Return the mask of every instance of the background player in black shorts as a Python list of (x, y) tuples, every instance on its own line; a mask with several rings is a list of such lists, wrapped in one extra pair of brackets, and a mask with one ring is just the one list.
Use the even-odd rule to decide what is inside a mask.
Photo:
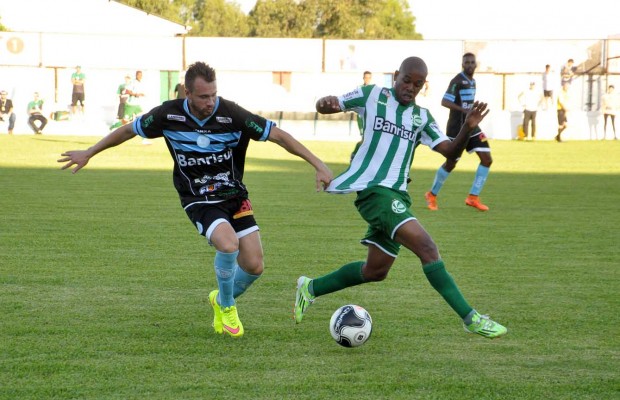
[[(443, 97), (441, 105), (450, 109), (446, 132), (449, 137), (455, 138), (465, 120), (467, 113), (474, 103), (476, 88), (476, 83), (473, 77), (477, 65), (475, 54), (467, 53), (462, 56), (462, 71), (452, 79), (446, 92)], [(469, 139), (466, 149), (469, 153), (476, 152), (480, 160), (469, 195), (464, 203), (481, 211), (486, 211), (490, 209), (480, 201), (479, 195), (483, 188), (487, 178), (492, 161), (490, 146), (484, 133), (477, 126)], [(461, 157), (454, 159), (446, 159), (445, 163), (438, 169), (431, 190), (424, 195), (429, 209), (438, 210), (436, 198), (445, 181)]]
[(104, 150), (118, 145), (138, 135), (144, 138), (164, 138), (174, 162), (173, 178), (182, 206), (200, 234), (205, 236), (216, 251), (214, 262), (218, 288), (208, 295), (214, 311), (214, 328), (217, 333), (240, 337), (245, 332), (238, 316), (235, 298), (244, 292), (263, 272), (263, 252), (259, 232), (243, 178), (246, 151), (250, 140), (274, 142), (293, 154), (305, 160), (316, 169), (316, 191), (329, 184), (334, 176), (325, 164), (288, 133), (276, 127), (274, 123), (244, 109), (235, 103), (218, 96), (215, 71), (205, 63), (197, 62), (189, 67), (185, 75), (186, 98), (167, 101), (135, 119), (132, 123), (119, 127), (89, 149), (64, 152), (58, 161), (66, 163), (61, 169), (73, 168), (73, 174), (84, 167), (92, 157)]

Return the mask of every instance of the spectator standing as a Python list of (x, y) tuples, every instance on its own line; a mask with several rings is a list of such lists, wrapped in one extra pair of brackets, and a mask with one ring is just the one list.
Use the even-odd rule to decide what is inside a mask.
[(144, 95), (145, 97), (142, 80), (143, 76), (143, 72), (139, 70), (135, 74), (135, 78), (131, 84), (126, 87), (126, 93), (128, 96), (125, 106), (125, 115), (128, 116), (130, 121), (134, 119), (136, 116), (141, 115), (143, 111), (142, 106), (142, 102)]
[(615, 92), (615, 88), (613, 85), (609, 85), (606, 94), (603, 95), (601, 101), (601, 108), (603, 112), (604, 122), (604, 131), (603, 140), (606, 140), (607, 124), (608, 119), (610, 119), (613, 132), (614, 140), (617, 140), (615, 125), (615, 117), (620, 109), (620, 99)]
[[(125, 106), (125, 113), (128, 117), (130, 121), (133, 121), (135, 118), (143, 113), (142, 103), (145, 95), (142, 80), (143, 76), (143, 72), (139, 69), (135, 74), (135, 79), (127, 90), (129, 97)], [(142, 139), (142, 144), (146, 145), (150, 145), (152, 142), (148, 138), (144, 137)]]
[(569, 94), (570, 84), (567, 80), (566, 82), (564, 82), (560, 91), (558, 95), (557, 104), (558, 133), (554, 139), (558, 142), (562, 142), (561, 133), (567, 128), (568, 124), (567, 114), (569, 110), (570, 106), (570, 98)]
[(110, 127), (111, 130), (115, 129), (129, 122), (129, 118), (126, 113), (126, 104), (130, 96), (128, 92), (132, 82), (130, 75), (126, 75), (123, 83), (119, 84), (116, 92), (118, 96), (119, 100), (117, 111), (117, 119), (115, 123)]
[(28, 120), (28, 124), (35, 134), (40, 135), (48, 122), (47, 118), (43, 114), (43, 110), (44, 100), (39, 98), (39, 93), (35, 92), (33, 96), (33, 100), (28, 103), (27, 110), (29, 115)]
[(566, 64), (562, 66), (561, 73), (561, 85), (563, 86), (565, 83), (572, 84), (573, 79), (575, 75), (577, 69), (574, 65), (574, 61), (572, 58), (568, 60)]
[(124, 78), (124, 82), (119, 85), (117, 89), (117, 94), (119, 98), (119, 103), (117, 113), (117, 118), (121, 120), (125, 119), (125, 106), (129, 98), (129, 93), (128, 95), (127, 89), (131, 86), (132, 80), (131, 75), (126, 75)]
[(175, 98), (178, 99), (185, 99), (186, 97), (185, 90), (184, 77), (184, 73), (181, 73), (179, 77), (179, 81), (176, 85), (174, 89)]
[(543, 72), (542, 79), (543, 93), (545, 102), (543, 104), (543, 109), (547, 110), (553, 107), (553, 98), (554, 94), (553, 94), (555, 87), (555, 77), (553, 77), (553, 72), (550, 65), (546, 63), (545, 67), (545, 71)]
[(86, 75), (81, 71), (81, 66), (77, 65), (75, 72), (71, 75), (72, 89), (72, 114), (76, 114), (78, 105), (79, 103), (81, 114), (84, 114), (85, 108), (85, 85)]
[(530, 129), (530, 123), (531, 125), (531, 141), (535, 140), (536, 130), (536, 120), (537, 110), (544, 101), (544, 96), (535, 88), (535, 82), (531, 81), (529, 85), (529, 89), (522, 92), (519, 96), (519, 101), (522, 106), (524, 115), (523, 118), (523, 126), (524, 138), (522, 139), (528, 140)]
[(5, 89), (0, 92), (0, 121), (8, 121), (8, 134), (12, 135), (15, 124), (16, 118), (16, 114), (14, 113), (14, 109), (12, 100), (8, 98), (8, 93)]

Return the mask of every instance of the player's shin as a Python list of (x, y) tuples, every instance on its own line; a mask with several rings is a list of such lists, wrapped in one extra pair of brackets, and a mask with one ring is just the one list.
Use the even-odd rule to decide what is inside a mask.
[(233, 296), (233, 289), (236, 261), (239, 250), (231, 253), (227, 253), (216, 251), (214, 262), (214, 266), (219, 290), (219, 302), (222, 307), (228, 307), (235, 304)]

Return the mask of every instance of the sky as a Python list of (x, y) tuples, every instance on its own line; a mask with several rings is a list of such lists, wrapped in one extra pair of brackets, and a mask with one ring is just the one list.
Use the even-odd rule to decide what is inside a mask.
[[(411, 10), (416, 18), (416, 30), (427, 39), (603, 39), (613, 35), (620, 35), (620, 0), (590, 0), (586, 2), (569, 2), (565, 0), (520, 0), (516, 1), (496, 0), (471, 0), (467, 2), (460, 0), (408, 0)], [(243, 11), (247, 13), (255, 6), (256, 0), (227, 0), (237, 2)], [(454, 22), (465, 18), (470, 21), (466, 24), (458, 24)]]

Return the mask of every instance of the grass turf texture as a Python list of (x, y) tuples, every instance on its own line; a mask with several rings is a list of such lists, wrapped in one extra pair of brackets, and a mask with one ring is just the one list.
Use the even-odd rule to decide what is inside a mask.
[[(302, 324), (295, 326), (291, 316), (296, 277), (321, 275), (347, 262), (365, 258), (365, 250), (357, 241), (366, 230), (352, 203), (354, 195), (337, 196), (314, 192), (313, 169), (272, 144), (251, 143), (245, 175), (264, 242), (266, 273), (238, 302), (246, 336), (238, 340), (213, 334), (207, 295), (216, 285), (212, 264), (213, 249), (196, 233), (181, 208), (171, 182), (171, 162), (162, 140), (145, 147), (136, 139), (98, 155), (78, 174), (58, 170), (61, 151), (88, 147), (98, 139), (90, 137), (0, 136), (0, 399), (213, 399), (217, 398), (296, 399), (356, 398), (361, 399), (601, 399), (619, 396), (618, 266), (620, 262), (618, 239), (620, 187), (620, 142), (492, 142), (494, 165), (482, 197), (492, 210), (483, 214), (463, 205), (478, 158), (466, 154), (440, 194), (438, 213), (426, 210), (423, 197), (443, 159), (426, 148), (418, 149), (410, 187), (414, 212), (436, 241), (448, 268), (471, 304), (509, 327), (509, 336), (495, 342), (463, 332), (458, 318), (426, 281), (415, 256), (403, 250), (385, 282), (359, 286), (320, 298), (309, 310)], [(331, 339), (327, 325), (333, 310), (346, 303), (359, 303), (371, 313), (375, 327), (370, 341), (358, 349), (343, 349)], [(305, 143), (337, 172), (342, 171), (354, 143)]]

